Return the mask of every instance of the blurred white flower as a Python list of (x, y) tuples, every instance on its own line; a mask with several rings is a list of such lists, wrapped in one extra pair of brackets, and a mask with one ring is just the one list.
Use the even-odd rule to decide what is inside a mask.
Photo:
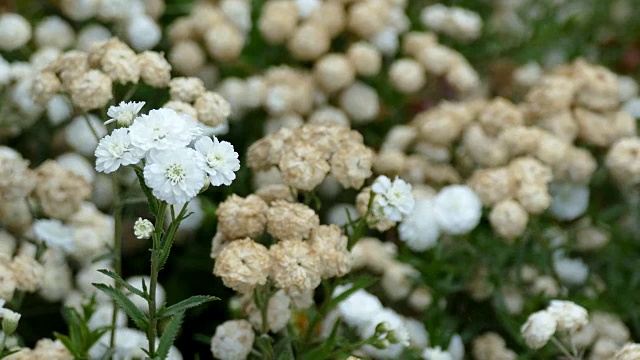
[(560, 220), (570, 221), (582, 216), (587, 210), (589, 203), (590, 190), (588, 185), (575, 184), (569, 183), (551, 183), (549, 189), (549, 191), (553, 198), (549, 210), (554, 217)]
[(565, 256), (563, 251), (556, 251), (553, 256), (553, 268), (561, 282), (567, 285), (581, 285), (585, 283), (589, 274), (589, 267), (580, 259), (572, 259)]
[(50, 248), (60, 249), (68, 253), (73, 251), (73, 234), (71, 229), (58, 220), (40, 219), (34, 222), (33, 227), (33, 231), (36, 238), (46, 244)]
[(530, 348), (535, 350), (543, 347), (548, 342), (555, 332), (557, 325), (555, 317), (547, 311), (538, 311), (529, 316), (525, 324), (523, 324), (520, 330), (522, 335), (524, 338), (526, 343)]
[(405, 218), (398, 227), (399, 238), (406, 243), (413, 251), (422, 251), (434, 247), (440, 235), (440, 228), (435, 218), (434, 207), (434, 203), (432, 199), (422, 197), (416, 200), (414, 210), (409, 214)]
[(469, 187), (465, 185), (452, 185), (442, 188), (434, 200), (434, 210), (436, 221), (444, 232), (449, 234), (458, 235), (467, 233), (474, 229), (479, 223), (482, 213), (482, 202), (474, 191)]

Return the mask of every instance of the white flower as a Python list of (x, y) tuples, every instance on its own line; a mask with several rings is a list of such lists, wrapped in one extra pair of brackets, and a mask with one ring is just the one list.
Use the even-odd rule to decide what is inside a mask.
[(301, 18), (305, 19), (310, 16), (313, 11), (319, 7), (322, 3), (322, 1), (318, 0), (295, 0), (298, 10), (298, 12)]
[(463, 360), (465, 353), (464, 344), (460, 335), (455, 333), (451, 338), (448, 346), (447, 351), (451, 356), (455, 360)]
[(235, 178), (235, 171), (239, 170), (240, 166), (238, 155), (234, 150), (233, 145), (225, 141), (219, 142), (217, 138), (202, 137), (196, 141), (194, 146), (197, 151), (204, 156), (205, 162), (205, 166), (203, 169), (209, 176), (210, 181), (212, 186), (226, 185), (230, 185)]
[[(113, 359), (124, 359), (145, 358), (146, 353), (142, 350), (148, 348), (148, 342), (146, 336), (146, 334), (138, 330), (127, 328), (117, 328), (115, 334), (115, 347), (113, 355)], [(107, 331), (89, 350), (90, 359), (99, 359), (104, 357), (104, 355), (108, 353), (110, 341), (111, 331)]]
[(153, 224), (147, 219), (138, 218), (134, 224), (134, 235), (139, 239), (150, 239), (151, 235), (155, 229)]
[(2, 317), (2, 328), (3, 332), (7, 335), (12, 335), (15, 331), (18, 325), (19, 321), (21, 317), (21, 314), (6, 308), (0, 308), (0, 317)]
[(527, 345), (532, 349), (538, 349), (543, 347), (555, 333), (557, 325), (555, 317), (547, 311), (539, 311), (530, 315), (525, 324), (524, 323), (520, 330), (524, 338)]
[(449, 234), (458, 235), (467, 233), (474, 229), (479, 223), (482, 213), (482, 202), (476, 194), (470, 187), (463, 185), (450, 185), (442, 189), (435, 198), (434, 203), (434, 212), (436, 220), (444, 232)]
[(165, 108), (155, 110), (151, 110), (147, 115), (143, 115), (136, 119), (129, 129), (130, 140), (133, 145), (146, 151), (153, 149), (160, 150), (166, 150), (180, 148), (189, 145), (196, 136), (200, 135), (202, 130), (193, 119), (185, 115), (178, 114), (174, 110)]
[(30, 40), (32, 33), (31, 27), (28, 21), (20, 15), (15, 13), (5, 13), (0, 16), (0, 49), (8, 51), (14, 50), (23, 46)]
[(146, 102), (122, 102), (117, 106), (110, 106), (106, 114), (111, 118), (104, 123), (106, 125), (111, 123), (116, 122), (118, 126), (127, 127), (131, 125)]
[(162, 37), (162, 31), (158, 24), (151, 18), (145, 15), (139, 15), (141, 16), (130, 17), (126, 26), (126, 34), (130, 44), (138, 52), (151, 49), (157, 45)]
[(546, 311), (556, 318), (557, 330), (573, 332), (578, 330), (589, 323), (588, 313), (586, 309), (570, 301), (552, 300)]
[(93, 166), (89, 160), (85, 157), (77, 153), (73, 152), (70, 152), (60, 155), (55, 159), (58, 164), (63, 167), (81, 176), (86, 179), (89, 183), (93, 183), (96, 176), (96, 172)]
[[(367, 325), (375, 314), (382, 310), (383, 306), (378, 298), (362, 289), (359, 289), (338, 304), (338, 310), (343, 320), (350, 326), (358, 328)], [(336, 297), (348, 289), (353, 285), (338, 286), (334, 292), (334, 297)]]
[(116, 171), (121, 166), (138, 163), (144, 154), (143, 150), (132, 145), (130, 135), (127, 129), (116, 129), (110, 134), (101, 139), (95, 151), (96, 161), (96, 170), (100, 172), (109, 173)]
[[(89, 113), (86, 118), (82, 116), (75, 117), (65, 129), (65, 138), (67, 143), (75, 150), (82, 155), (89, 156), (93, 155), (98, 144), (98, 139), (95, 137), (101, 138), (107, 134), (107, 130), (101, 121), (95, 116)], [(93, 133), (92, 128), (96, 134)]]
[(396, 177), (393, 182), (386, 176), (379, 176), (374, 182), (372, 186), (372, 191), (377, 195), (375, 198), (376, 204), (387, 218), (392, 221), (400, 221), (413, 210), (415, 203), (411, 190), (412, 186), (403, 180)]
[(442, 350), (440, 346), (437, 346), (433, 348), (425, 348), (422, 354), (422, 358), (425, 360), (454, 360), (451, 354), (447, 351)]
[(391, 27), (386, 27), (372, 36), (369, 40), (370, 43), (386, 56), (394, 56), (397, 51), (399, 44), (399, 36), (397, 30)]
[(580, 259), (572, 259), (565, 256), (563, 251), (556, 251), (553, 256), (553, 268), (561, 282), (567, 285), (580, 285), (585, 283), (588, 277), (589, 269), (587, 265)]
[[(92, 330), (95, 330), (101, 327), (111, 326), (112, 322), (113, 312), (114, 308), (111, 303), (105, 303), (98, 306), (95, 311), (92, 315), (87, 324), (88, 328)], [(119, 307), (116, 316), (116, 327), (119, 328), (126, 327), (128, 321), (127, 316)]]
[(426, 198), (420, 198), (416, 200), (414, 210), (402, 221), (398, 227), (399, 237), (403, 241), (414, 251), (422, 251), (434, 247), (440, 235), (440, 228), (435, 219), (434, 210), (434, 204), (432, 199)]
[(57, 220), (40, 219), (35, 221), (33, 225), (33, 232), (36, 238), (46, 244), (50, 248), (58, 248), (68, 253), (73, 251), (73, 233), (71, 229)]
[(151, 151), (147, 159), (148, 161), (144, 168), (144, 178), (146, 183), (152, 190), (154, 196), (161, 200), (171, 204), (178, 204), (185, 203), (197, 195), (204, 185), (206, 173), (202, 170), (205, 165), (201, 164), (202, 158), (195, 150), (188, 148), (160, 151), (155, 150)]
[(417, 349), (422, 349), (429, 345), (429, 335), (423, 322), (417, 320), (412, 318), (405, 318), (405, 326), (409, 335), (410, 341), (410, 347)]
[(584, 214), (588, 208), (590, 191), (588, 185), (584, 185), (567, 183), (552, 183), (549, 188), (550, 193), (553, 198), (552, 202), (549, 208), (550, 213), (556, 218), (560, 220), (565, 220), (569, 221), (577, 218)]
[(245, 320), (229, 320), (217, 327), (214, 335), (211, 340), (211, 351), (214, 357), (223, 360), (227, 360), (246, 359), (253, 347), (253, 343), (255, 339), (255, 334), (250, 323)]
[(62, 95), (55, 95), (47, 102), (46, 109), (47, 115), (50, 122), (54, 125), (58, 125), (71, 117), (73, 110), (71, 103)]

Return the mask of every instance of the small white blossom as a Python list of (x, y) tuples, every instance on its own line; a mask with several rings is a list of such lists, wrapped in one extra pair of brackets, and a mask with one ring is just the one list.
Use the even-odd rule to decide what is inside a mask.
[(72, 251), (74, 246), (73, 239), (73, 233), (71, 229), (58, 220), (41, 219), (35, 221), (33, 225), (33, 232), (36, 238), (46, 244), (50, 248), (58, 248), (68, 253)]
[(452, 356), (448, 351), (442, 350), (440, 346), (436, 346), (436, 347), (424, 349), (423, 353), (422, 354), (422, 358), (425, 360), (454, 360)]
[(129, 19), (126, 28), (126, 35), (131, 45), (135, 50), (140, 52), (146, 50), (152, 49), (158, 44), (162, 37), (162, 31), (159, 25), (151, 17), (144, 15), (139, 15)]
[(236, 176), (234, 172), (240, 169), (240, 163), (238, 159), (238, 154), (234, 150), (233, 145), (225, 141), (220, 141), (216, 138), (202, 137), (194, 143), (195, 150), (204, 156), (205, 166), (203, 169), (209, 176), (210, 181), (212, 186), (230, 185)]
[[(6, 308), (0, 308), (0, 317), (2, 317), (2, 331), (6, 334), (2, 334), (6, 336), (12, 335), (15, 331), (18, 325), (19, 321), (21, 317), (21, 314)], [(2, 304), (4, 306), (4, 299)]]
[(547, 311), (539, 311), (530, 315), (525, 324), (524, 323), (520, 330), (524, 338), (527, 345), (532, 349), (538, 349), (543, 347), (550, 339), (556, 331), (557, 324), (556, 319), (552, 314)]
[(149, 239), (155, 229), (153, 224), (147, 219), (138, 218), (134, 224), (134, 235), (139, 239)]
[(449, 234), (458, 235), (467, 233), (474, 229), (479, 223), (482, 213), (482, 202), (476, 194), (470, 187), (463, 185), (450, 185), (442, 189), (435, 198), (434, 203), (434, 211), (436, 220), (444, 232)]
[[(367, 325), (375, 314), (382, 310), (383, 307), (379, 299), (375, 296), (360, 288), (338, 304), (338, 310), (343, 320), (349, 325), (358, 328)], [(336, 297), (353, 286), (349, 284), (344, 286), (338, 286), (334, 292), (334, 297)]]
[(255, 334), (250, 323), (245, 320), (229, 320), (217, 327), (214, 335), (211, 340), (211, 353), (217, 358), (223, 360), (227, 360), (246, 359), (252, 349), (255, 338)]
[(414, 251), (422, 251), (434, 247), (440, 235), (440, 228), (435, 219), (434, 212), (434, 204), (432, 199), (424, 198), (420, 198), (416, 200), (414, 209), (402, 222), (398, 227), (399, 237), (403, 241)]
[(552, 183), (549, 188), (549, 191), (553, 198), (552, 202), (549, 208), (549, 212), (556, 218), (560, 220), (570, 221), (576, 219), (584, 214), (588, 208), (590, 192), (588, 185), (584, 185), (567, 183)]
[(588, 313), (586, 309), (570, 301), (552, 300), (550, 304), (546, 309), (551, 315), (555, 317), (557, 325), (557, 330), (564, 331), (574, 332), (585, 326), (589, 322)]
[(153, 195), (159, 199), (170, 204), (178, 204), (185, 203), (195, 197), (204, 186), (206, 174), (203, 169), (202, 159), (195, 150), (188, 148), (168, 150), (161, 151), (152, 150), (147, 158), (147, 163), (144, 168), (144, 178), (146, 183), (152, 190)]
[(589, 270), (588, 266), (580, 259), (574, 259), (566, 257), (563, 251), (556, 251), (553, 256), (553, 267), (560, 280), (563, 284), (576, 286), (584, 284), (588, 278)]
[(377, 195), (375, 198), (375, 204), (390, 221), (400, 221), (413, 210), (415, 203), (411, 190), (412, 186), (403, 180), (396, 177), (393, 182), (387, 176), (379, 176), (374, 182), (372, 186), (372, 191)]
[(144, 150), (132, 145), (130, 135), (127, 129), (116, 129), (110, 134), (101, 139), (95, 151), (96, 161), (96, 170), (100, 172), (109, 173), (116, 171), (121, 166), (133, 164), (139, 162), (144, 154)]
[(159, 150), (167, 150), (185, 147), (191, 143), (195, 137), (200, 135), (202, 131), (195, 120), (185, 115), (179, 114), (172, 109), (162, 108), (163, 109), (151, 110), (148, 114), (143, 115), (136, 119), (129, 129), (130, 138), (133, 145), (145, 151), (154, 149)]
[(146, 102), (122, 102), (116, 106), (110, 106), (106, 114), (111, 118), (104, 123), (106, 125), (111, 123), (116, 122), (118, 126), (127, 127), (131, 125)]

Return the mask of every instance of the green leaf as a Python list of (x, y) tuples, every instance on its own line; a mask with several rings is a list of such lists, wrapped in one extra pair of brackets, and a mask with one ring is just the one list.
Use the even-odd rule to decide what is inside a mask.
[(134, 287), (128, 283), (117, 274), (116, 273), (106, 269), (101, 269), (97, 271), (108, 276), (115, 280), (120, 285), (125, 288), (132, 293), (141, 297), (146, 300), (148, 300), (148, 298), (144, 292)]
[(173, 316), (179, 313), (184, 312), (189, 309), (196, 307), (211, 301), (220, 300), (220, 299), (214, 296), (202, 295), (196, 295), (172, 305), (166, 308), (164, 306), (159, 310), (157, 315), (158, 319), (162, 319), (168, 317)]
[(131, 300), (126, 297), (121, 291), (113, 287), (98, 283), (92, 283), (96, 288), (104, 292), (112, 298), (125, 312), (134, 322), (139, 329), (143, 330), (147, 330), (149, 326), (149, 321), (145, 314), (136, 307)]
[(55, 332), (54, 333), (54, 337), (62, 342), (63, 344), (70, 353), (76, 358), (80, 357), (80, 355), (77, 350), (74, 346), (71, 340), (68, 336)]
[(134, 169), (138, 179), (141, 188), (146, 197), (152, 214), (156, 215), (158, 210), (158, 200), (154, 197), (150, 188), (146, 184), (144, 180), (144, 176), (142, 168), (136, 166)]
[(180, 329), (182, 322), (184, 318), (184, 312), (179, 312), (171, 318), (170, 322), (164, 330), (162, 335), (160, 338), (156, 356), (160, 359), (165, 359), (168, 355), (169, 351), (175, 340)]

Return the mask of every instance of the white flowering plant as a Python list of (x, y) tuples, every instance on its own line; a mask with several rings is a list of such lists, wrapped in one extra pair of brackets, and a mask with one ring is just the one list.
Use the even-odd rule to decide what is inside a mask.
[[(230, 143), (202, 135), (202, 130), (194, 120), (169, 109), (151, 110), (148, 114), (137, 115), (145, 103), (122, 103), (117, 107), (110, 108), (108, 113), (112, 118), (106, 124), (115, 122), (118, 127), (100, 140), (95, 152), (97, 172), (112, 173), (118, 171), (121, 167), (130, 166), (136, 174), (142, 191), (146, 197), (151, 217), (155, 218), (155, 223), (140, 219), (134, 227), (135, 236), (151, 240), (150, 254), (151, 260), (150, 280), (148, 284), (143, 281), (141, 290), (126, 282), (117, 272), (104, 269), (99, 271), (116, 281), (116, 287), (94, 282), (94, 286), (109, 295), (113, 300), (148, 337), (148, 347), (144, 350), (151, 359), (165, 359), (179, 330), (186, 310), (218, 299), (212, 296), (193, 296), (170, 306), (163, 304), (160, 308), (156, 302), (158, 275), (167, 262), (178, 230), (182, 222), (191, 215), (187, 211), (189, 201), (209, 186), (229, 185), (235, 178), (234, 172), (240, 168), (238, 156)], [(144, 314), (125, 294), (121, 288), (145, 300), (148, 304), (148, 312)], [(162, 334), (158, 334), (158, 323), (167, 318), (169, 322)]]

